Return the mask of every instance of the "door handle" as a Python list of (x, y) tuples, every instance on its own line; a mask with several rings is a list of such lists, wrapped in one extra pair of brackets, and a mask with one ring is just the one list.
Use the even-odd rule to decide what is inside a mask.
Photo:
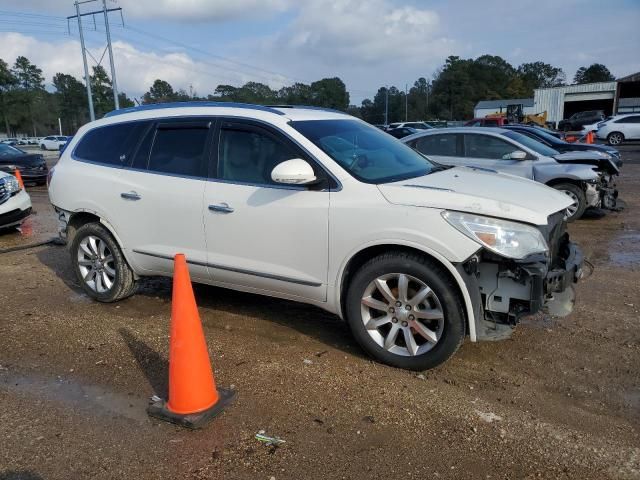
[(226, 203), (221, 203), (219, 204), (213, 205), (209, 205), (209, 210), (211, 211), (223, 213), (233, 213), (234, 211), (235, 210)]
[(124, 192), (119, 195), (124, 199), (131, 200), (139, 200), (142, 198), (141, 197), (137, 192), (133, 191), (129, 192)]

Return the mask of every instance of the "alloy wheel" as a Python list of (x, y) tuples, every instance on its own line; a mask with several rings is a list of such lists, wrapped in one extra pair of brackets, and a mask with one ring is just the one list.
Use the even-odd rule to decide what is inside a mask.
[(622, 135), (618, 133), (612, 133), (609, 137), (608, 139), (610, 144), (613, 145), (617, 145), (621, 143), (622, 143)]
[(577, 212), (579, 208), (579, 199), (575, 193), (568, 190), (562, 190), (560, 191), (570, 197), (573, 202), (566, 210), (567, 214), (567, 218), (573, 217)]
[(422, 281), (410, 275), (399, 273), (392, 273), (380, 276), (368, 284), (361, 298), (361, 318), (370, 337), (381, 347), (391, 353), (403, 356), (414, 356), (423, 354), (431, 350), (441, 339), (444, 327), (444, 313), (440, 302), (434, 291)]
[(80, 241), (77, 254), (77, 261), (81, 276), (86, 285), (92, 290), (98, 293), (104, 293), (110, 290), (114, 286), (116, 274), (113, 255), (105, 241), (96, 236), (90, 235)]

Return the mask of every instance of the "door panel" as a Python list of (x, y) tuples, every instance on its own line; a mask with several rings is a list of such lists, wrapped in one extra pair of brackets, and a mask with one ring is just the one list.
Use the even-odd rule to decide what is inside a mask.
[(533, 160), (515, 160), (503, 158), (512, 152), (521, 149), (516, 145), (490, 135), (476, 134), (464, 134), (465, 164), (470, 166), (474, 166), (491, 169), (501, 172), (519, 176), (533, 180)]
[(204, 223), (210, 276), (213, 281), (322, 301), (326, 300), (328, 249), (328, 227), (329, 191), (313, 190), (302, 187), (288, 187), (277, 184), (270, 179), (270, 171), (280, 162), (305, 155), (278, 132), (225, 121), (217, 134), (217, 162), (212, 170), (215, 179), (207, 183), (204, 194)]
[(127, 249), (128, 256), (138, 271), (143, 274), (171, 275), (173, 271), (173, 258), (176, 253), (184, 253), (194, 279), (208, 280), (203, 221), (203, 196), (206, 183), (206, 172), (209, 159), (212, 127), (208, 120), (184, 118), (177, 121), (159, 122), (151, 126), (144, 138), (140, 140), (138, 149), (130, 163), (136, 167), (123, 169), (114, 201), (118, 203), (128, 213), (116, 217), (114, 226)]

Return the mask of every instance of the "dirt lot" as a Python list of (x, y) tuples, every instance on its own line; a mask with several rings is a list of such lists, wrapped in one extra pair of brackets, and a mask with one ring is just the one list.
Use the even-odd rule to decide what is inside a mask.
[[(579, 285), (576, 311), (564, 320), (538, 316), (522, 324), (510, 340), (497, 343), (465, 344), (454, 358), (440, 368), (422, 375), (378, 365), (362, 354), (341, 321), (315, 308), (198, 285), (196, 293), (218, 384), (238, 388), (237, 402), (204, 430), (193, 432), (149, 419), (144, 410), (151, 394), (166, 395), (170, 283), (163, 279), (145, 281), (137, 295), (116, 305), (97, 304), (83, 295), (71, 272), (65, 248), (52, 245), (0, 255), (0, 479), (153, 478), (233, 479), (498, 478), (640, 479), (640, 145), (622, 147), (627, 160), (619, 185), (628, 207), (623, 213), (589, 216), (569, 228), (595, 266), (594, 274)], [(36, 213), (20, 232), (0, 235), (0, 249), (51, 238), (57, 226), (44, 187), (30, 189)], [(267, 447), (253, 438), (260, 429), (287, 440), (279, 449)]]

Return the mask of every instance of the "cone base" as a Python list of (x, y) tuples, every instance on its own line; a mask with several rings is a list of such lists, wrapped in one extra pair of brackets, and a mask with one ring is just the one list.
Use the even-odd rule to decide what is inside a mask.
[(166, 401), (162, 400), (150, 404), (147, 410), (149, 416), (185, 427), (191, 429), (198, 429), (203, 427), (221, 413), (226, 406), (235, 400), (236, 395), (236, 391), (222, 388), (217, 388), (219, 397), (218, 402), (208, 409), (203, 411), (191, 414), (179, 414), (168, 410)]

